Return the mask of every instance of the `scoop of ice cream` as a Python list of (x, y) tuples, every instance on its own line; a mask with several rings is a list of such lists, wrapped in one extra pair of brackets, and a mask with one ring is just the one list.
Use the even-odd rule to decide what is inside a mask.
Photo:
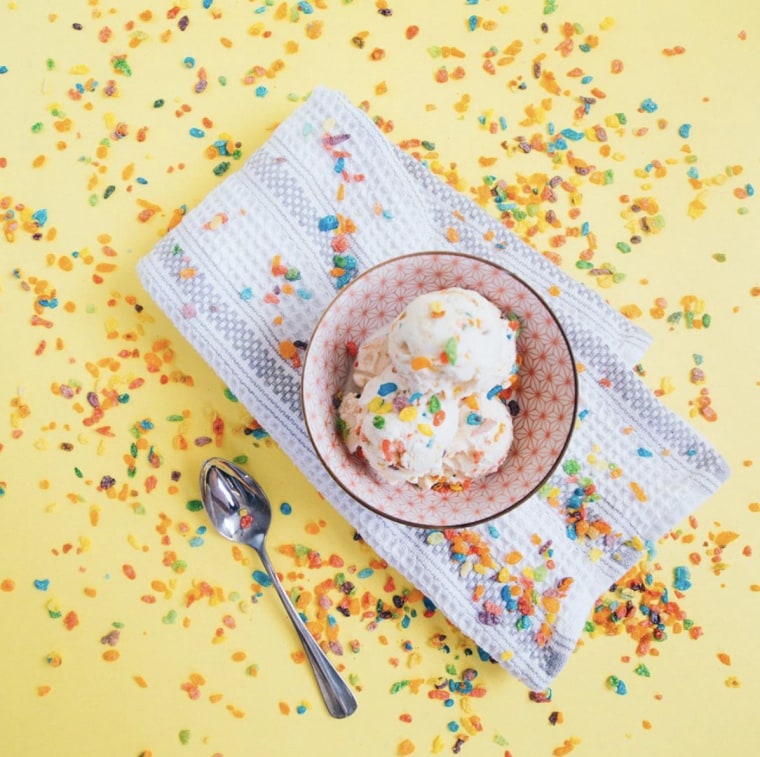
[(405, 481), (417, 483), (441, 476), (444, 453), (457, 432), (458, 418), (456, 402), (443, 391), (422, 392), (404, 384), (393, 368), (387, 368), (384, 372), (368, 381), (359, 397), (345, 398), (340, 407), (340, 415), (347, 431), (346, 442), (352, 452), (360, 453), (380, 476), (392, 482)]
[(445, 388), (456, 393), (468, 390), (488, 391), (501, 380), (506, 380), (515, 364), (516, 352), (512, 328), (501, 318), (501, 310), (477, 292), (455, 287), (421, 295), (411, 302), (408, 307), (391, 323), (388, 340), (388, 354), (391, 362), (404, 379), (426, 391)]
[(489, 398), (487, 394), (476, 392), (467, 395), (459, 401), (457, 433), (447, 449), (443, 459), (444, 478), (450, 482), (465, 481), (480, 478), (496, 471), (506, 459), (513, 439), (513, 427), (511, 415), (503, 402), (497, 397)]

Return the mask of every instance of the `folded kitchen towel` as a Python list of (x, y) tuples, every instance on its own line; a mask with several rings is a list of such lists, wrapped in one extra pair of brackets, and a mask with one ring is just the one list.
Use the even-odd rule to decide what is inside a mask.
[[(332, 505), (386, 561), (409, 580), (486, 653), (534, 691), (547, 688), (573, 652), (595, 602), (608, 587), (644, 557), (649, 546), (717, 490), (729, 474), (725, 461), (688, 423), (660, 404), (633, 370), (649, 342), (647, 335), (610, 307), (599, 295), (570, 277), (472, 201), (439, 179), (428, 167), (388, 141), (371, 119), (340, 92), (320, 87), (282, 123), (241, 168), (221, 182), (137, 263), (143, 286), (192, 345)], [(565, 458), (545, 486), (524, 505), (493, 521), (466, 529), (439, 531), (404, 526), (373, 514), (348, 496), (322, 467), (310, 444), (301, 412), (299, 358), (321, 313), (341, 289), (364, 269), (399, 255), (426, 250), (466, 252), (491, 260), (512, 271), (551, 302), (580, 366), (578, 419)]]

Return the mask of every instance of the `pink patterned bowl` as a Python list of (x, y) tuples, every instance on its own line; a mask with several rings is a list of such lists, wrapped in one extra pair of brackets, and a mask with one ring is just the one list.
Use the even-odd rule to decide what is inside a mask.
[[(316, 453), (331, 476), (353, 499), (380, 515), (408, 525), (429, 528), (453, 528), (469, 526), (498, 517), (529, 499), (544, 483), (562, 459), (574, 426), (577, 407), (577, 373), (568, 340), (548, 305), (529, 286), (503, 268), (477, 257), (449, 252), (422, 252), (396, 258), (363, 272), (336, 296), (314, 329), (303, 363), (301, 397), (306, 427)], [(409, 483), (391, 484), (378, 478), (364, 462), (348, 452), (337, 427), (336, 397), (344, 387), (352, 363), (348, 344), (359, 345), (377, 328), (389, 322), (419, 294), (456, 286), (479, 292), (505, 312), (516, 314), (521, 323), (516, 349), (521, 359), (515, 397), (520, 410), (514, 419), (514, 439), (508, 457), (498, 472), (474, 481), (464, 492), (423, 490)]]

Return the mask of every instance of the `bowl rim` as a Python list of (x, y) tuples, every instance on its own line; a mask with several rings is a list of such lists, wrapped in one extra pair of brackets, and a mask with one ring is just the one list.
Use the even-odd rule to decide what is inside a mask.
[[(302, 362), (299, 393), (303, 422), (312, 448), (324, 469), (338, 486), (355, 502), (380, 517), (406, 526), (434, 530), (467, 528), (490, 522), (516, 509), (532, 498), (544, 485), (563, 461), (576, 427), (579, 403), (579, 384), (578, 369), (573, 350), (564, 328), (553, 310), (535, 288), (505, 266), (474, 253), (442, 250), (422, 250), (395, 256), (366, 268), (331, 298), (312, 329)], [(566, 436), (555, 460), (538, 482), (517, 501), (496, 512), (480, 518), (454, 523), (435, 523), (411, 520), (383, 511), (356, 495), (333, 470), (329, 463), (325, 460), (312, 432), (306, 411), (305, 394), (305, 380), (314, 335), (319, 329), (333, 305), (349, 288), (378, 270), (401, 260), (428, 256), (471, 259), (491, 267), (512, 278), (536, 297), (555, 323), (569, 355), (573, 381), (573, 396), (572, 419)]]

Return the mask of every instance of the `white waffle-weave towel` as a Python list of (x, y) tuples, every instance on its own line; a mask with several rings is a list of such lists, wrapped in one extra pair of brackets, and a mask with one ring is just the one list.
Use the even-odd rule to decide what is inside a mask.
[[(340, 92), (318, 87), (241, 167), (222, 181), (139, 261), (138, 270), (144, 287), (193, 346), (315, 486), (381, 556), (425, 594), (446, 617), (495, 660), (534, 691), (547, 688), (575, 648), (593, 605), (612, 583), (643, 558), (647, 543), (658, 539), (717, 490), (729, 474), (725, 461), (690, 425), (660, 404), (633, 370), (650, 341), (647, 336), (586, 287), (573, 280), (472, 201), (443, 182), (424, 165), (388, 141), (371, 119)], [(281, 356), (278, 346), (283, 340), (306, 344), (318, 317), (351, 274), (398, 255), (424, 250), (465, 251), (504, 265), (540, 293), (553, 289), (552, 305), (584, 370), (580, 375), (579, 419), (563, 463), (543, 490), (522, 506), (496, 520), (456, 534), (434, 533), (389, 522), (366, 510), (346, 495), (323, 469), (309, 443), (299, 405), (299, 368)], [(601, 527), (580, 532), (569, 522), (582, 506), (585, 521)], [(334, 275), (335, 255), (351, 258), (343, 279)], [(477, 547), (463, 555), (455, 535)], [(282, 267), (299, 273), (290, 283)], [(293, 294), (285, 295), (282, 286), (288, 282)]]

